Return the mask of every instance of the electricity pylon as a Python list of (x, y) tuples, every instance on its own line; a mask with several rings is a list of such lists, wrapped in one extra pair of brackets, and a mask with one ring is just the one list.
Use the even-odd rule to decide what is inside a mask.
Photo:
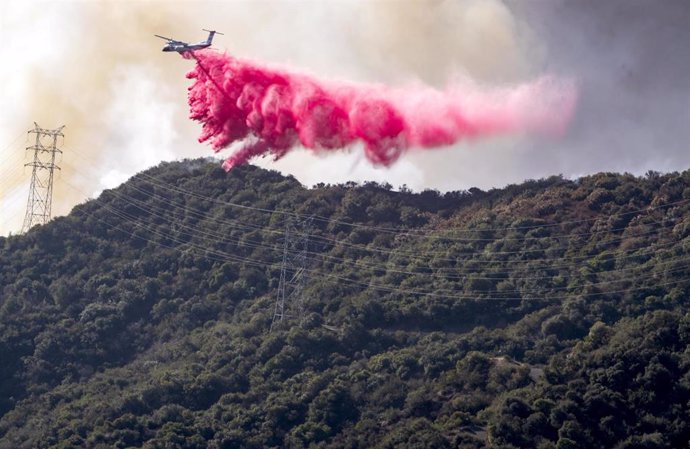
[(270, 329), (271, 331), (281, 322), (289, 318), (296, 318), (299, 322), (303, 321), (305, 305), (304, 290), (308, 277), (308, 272), (307, 268), (310, 231), (313, 219), (309, 218), (301, 222), (296, 223), (290, 220), (286, 222), (280, 278), (275, 306), (274, 314)]
[(25, 165), (33, 168), (26, 212), (22, 228), (22, 233), (27, 231), (34, 225), (47, 223), (51, 216), (54, 169), (61, 170), (56, 164), (56, 155), (63, 152), (57, 148), (57, 140), (59, 136), (65, 138), (62, 132), (63, 126), (53, 130), (44, 129), (34, 122), (35, 128), (27, 132), (36, 134), (34, 145), (26, 148), (27, 151), (34, 151), (33, 160)]

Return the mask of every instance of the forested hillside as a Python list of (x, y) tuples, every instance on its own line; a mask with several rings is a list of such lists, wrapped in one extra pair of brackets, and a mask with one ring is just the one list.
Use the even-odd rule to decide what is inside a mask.
[[(0, 448), (474, 448), (681, 448), (690, 443), (690, 322), (688, 288), (690, 277), (690, 172), (644, 176), (600, 174), (573, 181), (555, 177), (494, 190), (447, 193), (398, 191), (376, 184), (303, 187), (295, 179), (246, 165), (225, 173), (215, 161), (194, 160), (160, 165), (22, 236), (0, 238)], [(304, 319), (289, 318), (271, 328), (283, 260), (286, 223), (291, 223), (298, 238), (311, 217), (305, 269), (287, 273), (287, 281), (304, 275)], [(288, 260), (301, 250), (288, 244)]]

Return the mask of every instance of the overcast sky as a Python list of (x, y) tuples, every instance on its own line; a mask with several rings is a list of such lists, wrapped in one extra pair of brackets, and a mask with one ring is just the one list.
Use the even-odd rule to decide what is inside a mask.
[(461, 74), (484, 84), (502, 86), (531, 80), (546, 74), (574, 79), (579, 87), (579, 106), (570, 128), (563, 138), (513, 136), (464, 143), (436, 151), (411, 151), (390, 169), (370, 167), (358, 147), (339, 155), (317, 156), (301, 150), (276, 163), (261, 159), (257, 164), (293, 174), (305, 183), (377, 180), (419, 189), (432, 188), (443, 190), (498, 187), (528, 179), (560, 174), (573, 177), (600, 171), (624, 171), (641, 174), (649, 170), (684, 170), (690, 166), (690, 3), (686, 0), (327, 0), (145, 1), (49, 1), (5, 0), (0, 3), (0, 108), (0, 235), (21, 228), (30, 172), (21, 168), (25, 162), (26, 132), (37, 122), (46, 129), (66, 125), (61, 173), (56, 182), (55, 213), (64, 214), (75, 204), (162, 160), (211, 155), (211, 149), (196, 142), (200, 127), (187, 119), (185, 75), (192, 63), (160, 50), (163, 42), (153, 37), (154, 33), (190, 41), (204, 39), (203, 27), (226, 32), (215, 41), (215, 47), (237, 56), (294, 66), (322, 77), (398, 85), (417, 81), (439, 87)]

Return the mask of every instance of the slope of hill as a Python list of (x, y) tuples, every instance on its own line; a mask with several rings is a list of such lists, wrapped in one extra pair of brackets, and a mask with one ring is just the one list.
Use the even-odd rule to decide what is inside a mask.
[[(0, 448), (262, 448), (266, 447), (315, 448), (635, 448), (686, 447), (690, 439), (690, 378), (688, 282), (690, 275), (690, 172), (645, 176), (602, 174), (571, 181), (556, 177), (486, 192), (477, 189), (450, 194), (398, 192), (377, 184), (304, 187), (291, 178), (249, 166), (226, 173), (211, 161), (163, 163), (26, 235), (0, 239)], [(286, 220), (296, 223), (313, 216), (307, 253), (304, 320), (287, 320), (269, 332), (279, 283)]]

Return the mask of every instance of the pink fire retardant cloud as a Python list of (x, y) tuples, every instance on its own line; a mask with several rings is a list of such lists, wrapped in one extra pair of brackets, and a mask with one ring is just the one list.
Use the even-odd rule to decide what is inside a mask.
[(552, 77), (544, 77), (532, 82), (512, 87), (485, 89), (469, 82), (457, 82), (442, 90), (420, 85), (394, 88), (380, 85), (321, 80), (306, 74), (281, 68), (275, 68), (211, 51), (197, 51), (183, 56), (196, 59), (196, 67), (186, 75), (195, 81), (189, 88), (190, 117), (204, 125), (199, 142), (209, 141), (215, 152), (239, 142), (239, 148), (223, 163), (226, 170), (247, 162), (253, 157), (270, 155), (277, 160), (299, 144), (314, 151), (330, 151), (347, 148), (357, 142), (363, 143), (366, 156), (373, 164), (387, 166), (395, 162), (404, 151), (413, 148), (425, 149), (443, 147), (465, 139), (512, 133), (536, 133), (558, 135), (564, 132), (574, 112), (577, 94), (573, 83)]

